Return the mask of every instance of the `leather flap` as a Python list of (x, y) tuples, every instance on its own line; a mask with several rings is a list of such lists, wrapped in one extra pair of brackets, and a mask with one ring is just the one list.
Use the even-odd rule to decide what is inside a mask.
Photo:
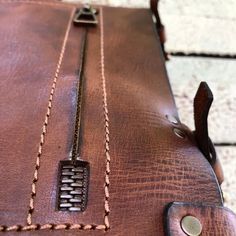
[(165, 219), (165, 224), (166, 235), (171, 236), (182, 236), (186, 235), (183, 230), (181, 224), (182, 219), (186, 216), (193, 216), (197, 218), (200, 222), (202, 227), (202, 231), (200, 235), (228, 236), (236, 235), (236, 215), (230, 210), (224, 207), (220, 206), (212, 206), (197, 204), (174, 202), (169, 205), (166, 210)]

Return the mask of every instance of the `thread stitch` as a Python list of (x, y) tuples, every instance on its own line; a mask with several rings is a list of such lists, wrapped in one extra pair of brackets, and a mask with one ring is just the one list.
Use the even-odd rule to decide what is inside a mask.
[(27, 218), (27, 225), (31, 225), (32, 223), (32, 216), (34, 209), (34, 201), (36, 194), (36, 184), (38, 180), (38, 174), (40, 166), (40, 159), (42, 154), (42, 150), (45, 140), (45, 136), (47, 132), (47, 127), (52, 107), (53, 96), (55, 92), (57, 80), (58, 79), (60, 70), (64, 55), (69, 33), (71, 27), (71, 23), (75, 12), (75, 8), (73, 8), (72, 12), (71, 12), (68, 24), (66, 28), (66, 31), (61, 50), (55, 73), (53, 82), (48, 103), (47, 111), (42, 129), (42, 132), (40, 137), (40, 141), (38, 149), (38, 154), (37, 154), (35, 170), (31, 188), (31, 196), (30, 200), (28, 213)]
[(107, 94), (106, 84), (105, 69), (105, 65), (104, 44), (104, 23), (103, 12), (103, 8), (100, 8), (100, 45), (101, 65), (101, 78), (102, 82), (103, 98), (104, 119), (104, 123), (105, 123), (104, 127), (105, 133), (105, 149), (106, 163), (105, 180), (105, 184), (104, 189), (105, 195), (104, 207), (105, 209), (104, 222), (107, 231), (110, 227), (109, 220), (110, 209), (109, 204), (109, 189), (110, 183), (109, 179), (110, 169), (110, 164), (109, 143), (109, 133), (110, 135), (109, 128), (109, 117), (108, 113)]
[(0, 226), (0, 232), (7, 232), (18, 231), (16, 232), (24, 231), (28, 231), (47, 230), (70, 230), (74, 229), (79, 230), (106, 230), (106, 226), (104, 225), (99, 225), (89, 224), (85, 225), (81, 224), (66, 224), (68, 223), (60, 224), (53, 224), (49, 223), (51, 224), (37, 225), (39, 224), (33, 224), (25, 226), (18, 225), (10, 226), (11, 227), (4, 226)]
[[(96, 230), (105, 230), (105, 231), (110, 229), (109, 218), (110, 211), (109, 202), (109, 190), (110, 182), (109, 178), (110, 170), (110, 162), (111, 160), (109, 150), (109, 122), (107, 100), (106, 80), (105, 76), (104, 43), (104, 35), (103, 12), (103, 8), (100, 8), (100, 20), (101, 24), (100, 29), (100, 43), (101, 65), (101, 75), (103, 95), (104, 121), (105, 125), (104, 130), (105, 128), (105, 153), (106, 161), (105, 178), (104, 191), (105, 195), (104, 206), (105, 213), (104, 218), (104, 225), (88, 224), (85, 225), (81, 224), (70, 224), (66, 223), (62, 224), (55, 224), (49, 223), (41, 225), (39, 224), (30, 224), (22, 226), (22, 225), (5, 226), (3, 225), (0, 226), (0, 232), (9, 232), (14, 231), (18, 232), (25, 231), (50, 230)], [(36, 193), (36, 185), (34, 180), (38, 180), (38, 169), (40, 166), (40, 158), (42, 151), (42, 147), (45, 135), (47, 131), (47, 126), (51, 108), (47, 112), (45, 117), (45, 121), (43, 127), (38, 152), (40, 155), (36, 160), (36, 165), (32, 187), (32, 194)], [(55, 77), (57, 81), (59, 71), (57, 66), (57, 68), (51, 91), (49, 100), (50, 106), (52, 101), (56, 83), (54, 85)], [(34, 197), (31, 196), (30, 202), (30, 206), (34, 207)], [(30, 220), (32, 221), (32, 214), (31, 212)], [(60, 55), (59, 61), (63, 59)]]

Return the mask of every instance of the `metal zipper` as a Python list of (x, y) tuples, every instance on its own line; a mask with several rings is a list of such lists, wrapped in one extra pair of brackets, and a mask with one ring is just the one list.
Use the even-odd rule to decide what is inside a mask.
[(80, 153), (81, 139), (81, 127), (82, 105), (83, 92), (84, 72), (84, 68), (86, 53), (86, 45), (88, 32), (88, 28), (85, 26), (93, 26), (97, 24), (95, 12), (90, 6), (86, 5), (85, 7), (76, 11), (74, 19), (74, 26), (81, 26), (85, 27), (83, 33), (81, 46), (80, 61), (80, 67), (78, 71), (78, 83), (77, 104), (76, 117), (74, 131), (72, 150), (72, 157), (68, 160), (64, 160), (60, 161), (59, 166), (58, 179), (57, 202), (57, 208), (59, 211), (82, 212), (86, 209), (88, 196), (89, 181), (89, 177), (90, 169), (89, 162), (82, 160)]

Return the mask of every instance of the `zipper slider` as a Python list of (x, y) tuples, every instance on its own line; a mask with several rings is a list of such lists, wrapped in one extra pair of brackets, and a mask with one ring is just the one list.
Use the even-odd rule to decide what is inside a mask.
[(96, 14), (99, 12), (96, 9), (92, 8), (89, 4), (85, 4), (83, 8), (81, 9), (77, 9), (73, 22), (75, 26), (96, 26), (98, 23), (96, 16)]

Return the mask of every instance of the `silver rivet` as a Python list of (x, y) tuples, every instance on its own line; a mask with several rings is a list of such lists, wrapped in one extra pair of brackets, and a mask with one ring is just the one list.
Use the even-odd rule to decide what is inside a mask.
[(170, 115), (166, 115), (166, 117), (168, 120), (170, 122), (177, 125), (179, 122), (176, 117)]
[(185, 138), (185, 136), (186, 136), (184, 131), (180, 130), (181, 129), (174, 128), (173, 130), (176, 135), (180, 138)]
[(201, 223), (196, 217), (190, 216), (185, 216), (181, 221), (181, 225), (182, 229), (184, 232), (185, 233), (189, 236), (198, 236), (200, 235), (202, 231), (202, 227)]

